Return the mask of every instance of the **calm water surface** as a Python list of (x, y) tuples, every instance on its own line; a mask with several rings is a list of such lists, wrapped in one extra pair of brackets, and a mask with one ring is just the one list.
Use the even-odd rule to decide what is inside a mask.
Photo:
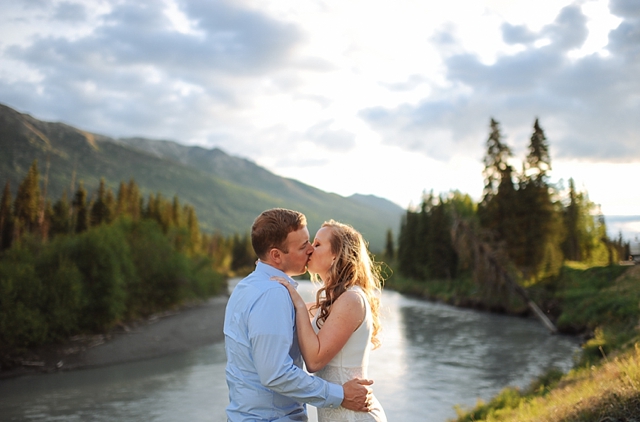
[[(406, 422), (443, 421), (455, 417), (454, 405), (473, 406), (478, 399), (488, 400), (506, 386), (526, 387), (538, 374), (551, 367), (569, 370), (579, 346), (575, 338), (550, 334), (537, 320), (495, 315), (412, 299), (387, 290), (383, 295), (383, 345), (371, 354), (369, 376), (375, 380), (374, 389), (390, 420)], [(190, 352), (147, 361), (101, 368), (27, 377), (0, 381), (0, 421), (225, 421), (224, 409), (228, 400), (224, 371), (225, 361), (224, 344), (218, 343)], [(300, 289), (308, 298), (312, 297), (313, 285), (302, 281)], [(315, 421), (315, 409), (310, 408), (310, 420)]]

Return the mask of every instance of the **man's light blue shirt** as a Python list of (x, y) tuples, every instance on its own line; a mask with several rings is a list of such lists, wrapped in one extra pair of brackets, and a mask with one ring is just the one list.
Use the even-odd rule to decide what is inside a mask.
[(259, 261), (255, 270), (235, 287), (227, 304), (224, 323), (225, 345), (227, 360), (226, 373), (230, 403), (227, 409), (227, 417), (229, 422), (268, 421), (307, 421), (305, 402), (317, 407), (339, 407), (343, 399), (343, 387), (310, 375), (302, 369), (303, 362), (295, 332), (295, 310), (287, 290), (270, 277), (277, 276), (293, 281), (281, 271)]

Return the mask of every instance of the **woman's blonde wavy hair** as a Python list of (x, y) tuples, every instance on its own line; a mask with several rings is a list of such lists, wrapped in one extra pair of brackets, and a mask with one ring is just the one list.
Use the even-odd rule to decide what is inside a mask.
[[(349, 225), (330, 220), (324, 223), (322, 227), (329, 228), (331, 233), (330, 241), (332, 253), (337, 256), (329, 269), (328, 280), (322, 280), (323, 285), (316, 294), (316, 303), (311, 309), (318, 309), (319, 314), (316, 323), (319, 327), (327, 318), (332, 304), (346, 291), (353, 286), (358, 286), (363, 290), (371, 309), (373, 320), (372, 342), (374, 349), (380, 345), (379, 334), (381, 328), (379, 316), (380, 301), (379, 297), (382, 285), (379, 266), (373, 259), (361, 234)], [(320, 282), (319, 275), (311, 273), (311, 279), (315, 282)]]

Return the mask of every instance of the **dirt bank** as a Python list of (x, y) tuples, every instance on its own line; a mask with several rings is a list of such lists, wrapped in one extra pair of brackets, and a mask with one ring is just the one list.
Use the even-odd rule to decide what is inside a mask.
[(126, 326), (120, 326), (106, 334), (94, 336), (77, 336), (62, 344), (54, 345), (31, 351), (20, 359), (18, 367), (0, 370), (0, 378), (8, 378), (30, 374), (45, 373), (109, 365), (153, 358), (174, 353), (187, 351), (223, 340), (223, 330), (224, 312), (228, 296), (217, 296), (203, 303), (189, 305), (178, 310), (155, 315), (145, 320), (138, 321)]

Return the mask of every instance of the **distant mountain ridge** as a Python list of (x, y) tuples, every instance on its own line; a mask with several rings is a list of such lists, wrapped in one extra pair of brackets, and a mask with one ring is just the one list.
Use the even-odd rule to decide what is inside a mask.
[(0, 183), (10, 182), (13, 196), (34, 159), (38, 160), (41, 176), (47, 175), (47, 196), (55, 200), (82, 181), (90, 194), (95, 191), (101, 177), (115, 192), (120, 182), (134, 179), (144, 195), (160, 193), (167, 198), (177, 195), (181, 202), (194, 205), (203, 230), (221, 232), (225, 234), (248, 232), (255, 217), (263, 210), (274, 207), (284, 207), (299, 210), (307, 216), (312, 235), (322, 222), (331, 218), (350, 224), (362, 232), (374, 252), (383, 250), (388, 228), (397, 234), (403, 209), (390, 201), (370, 195), (356, 195), (346, 198), (336, 194), (326, 192), (292, 179), (277, 176), (247, 159), (232, 156), (217, 148), (210, 149), (182, 145), (175, 142), (136, 138), (117, 139), (84, 131), (62, 123), (44, 122), (0, 104)]

